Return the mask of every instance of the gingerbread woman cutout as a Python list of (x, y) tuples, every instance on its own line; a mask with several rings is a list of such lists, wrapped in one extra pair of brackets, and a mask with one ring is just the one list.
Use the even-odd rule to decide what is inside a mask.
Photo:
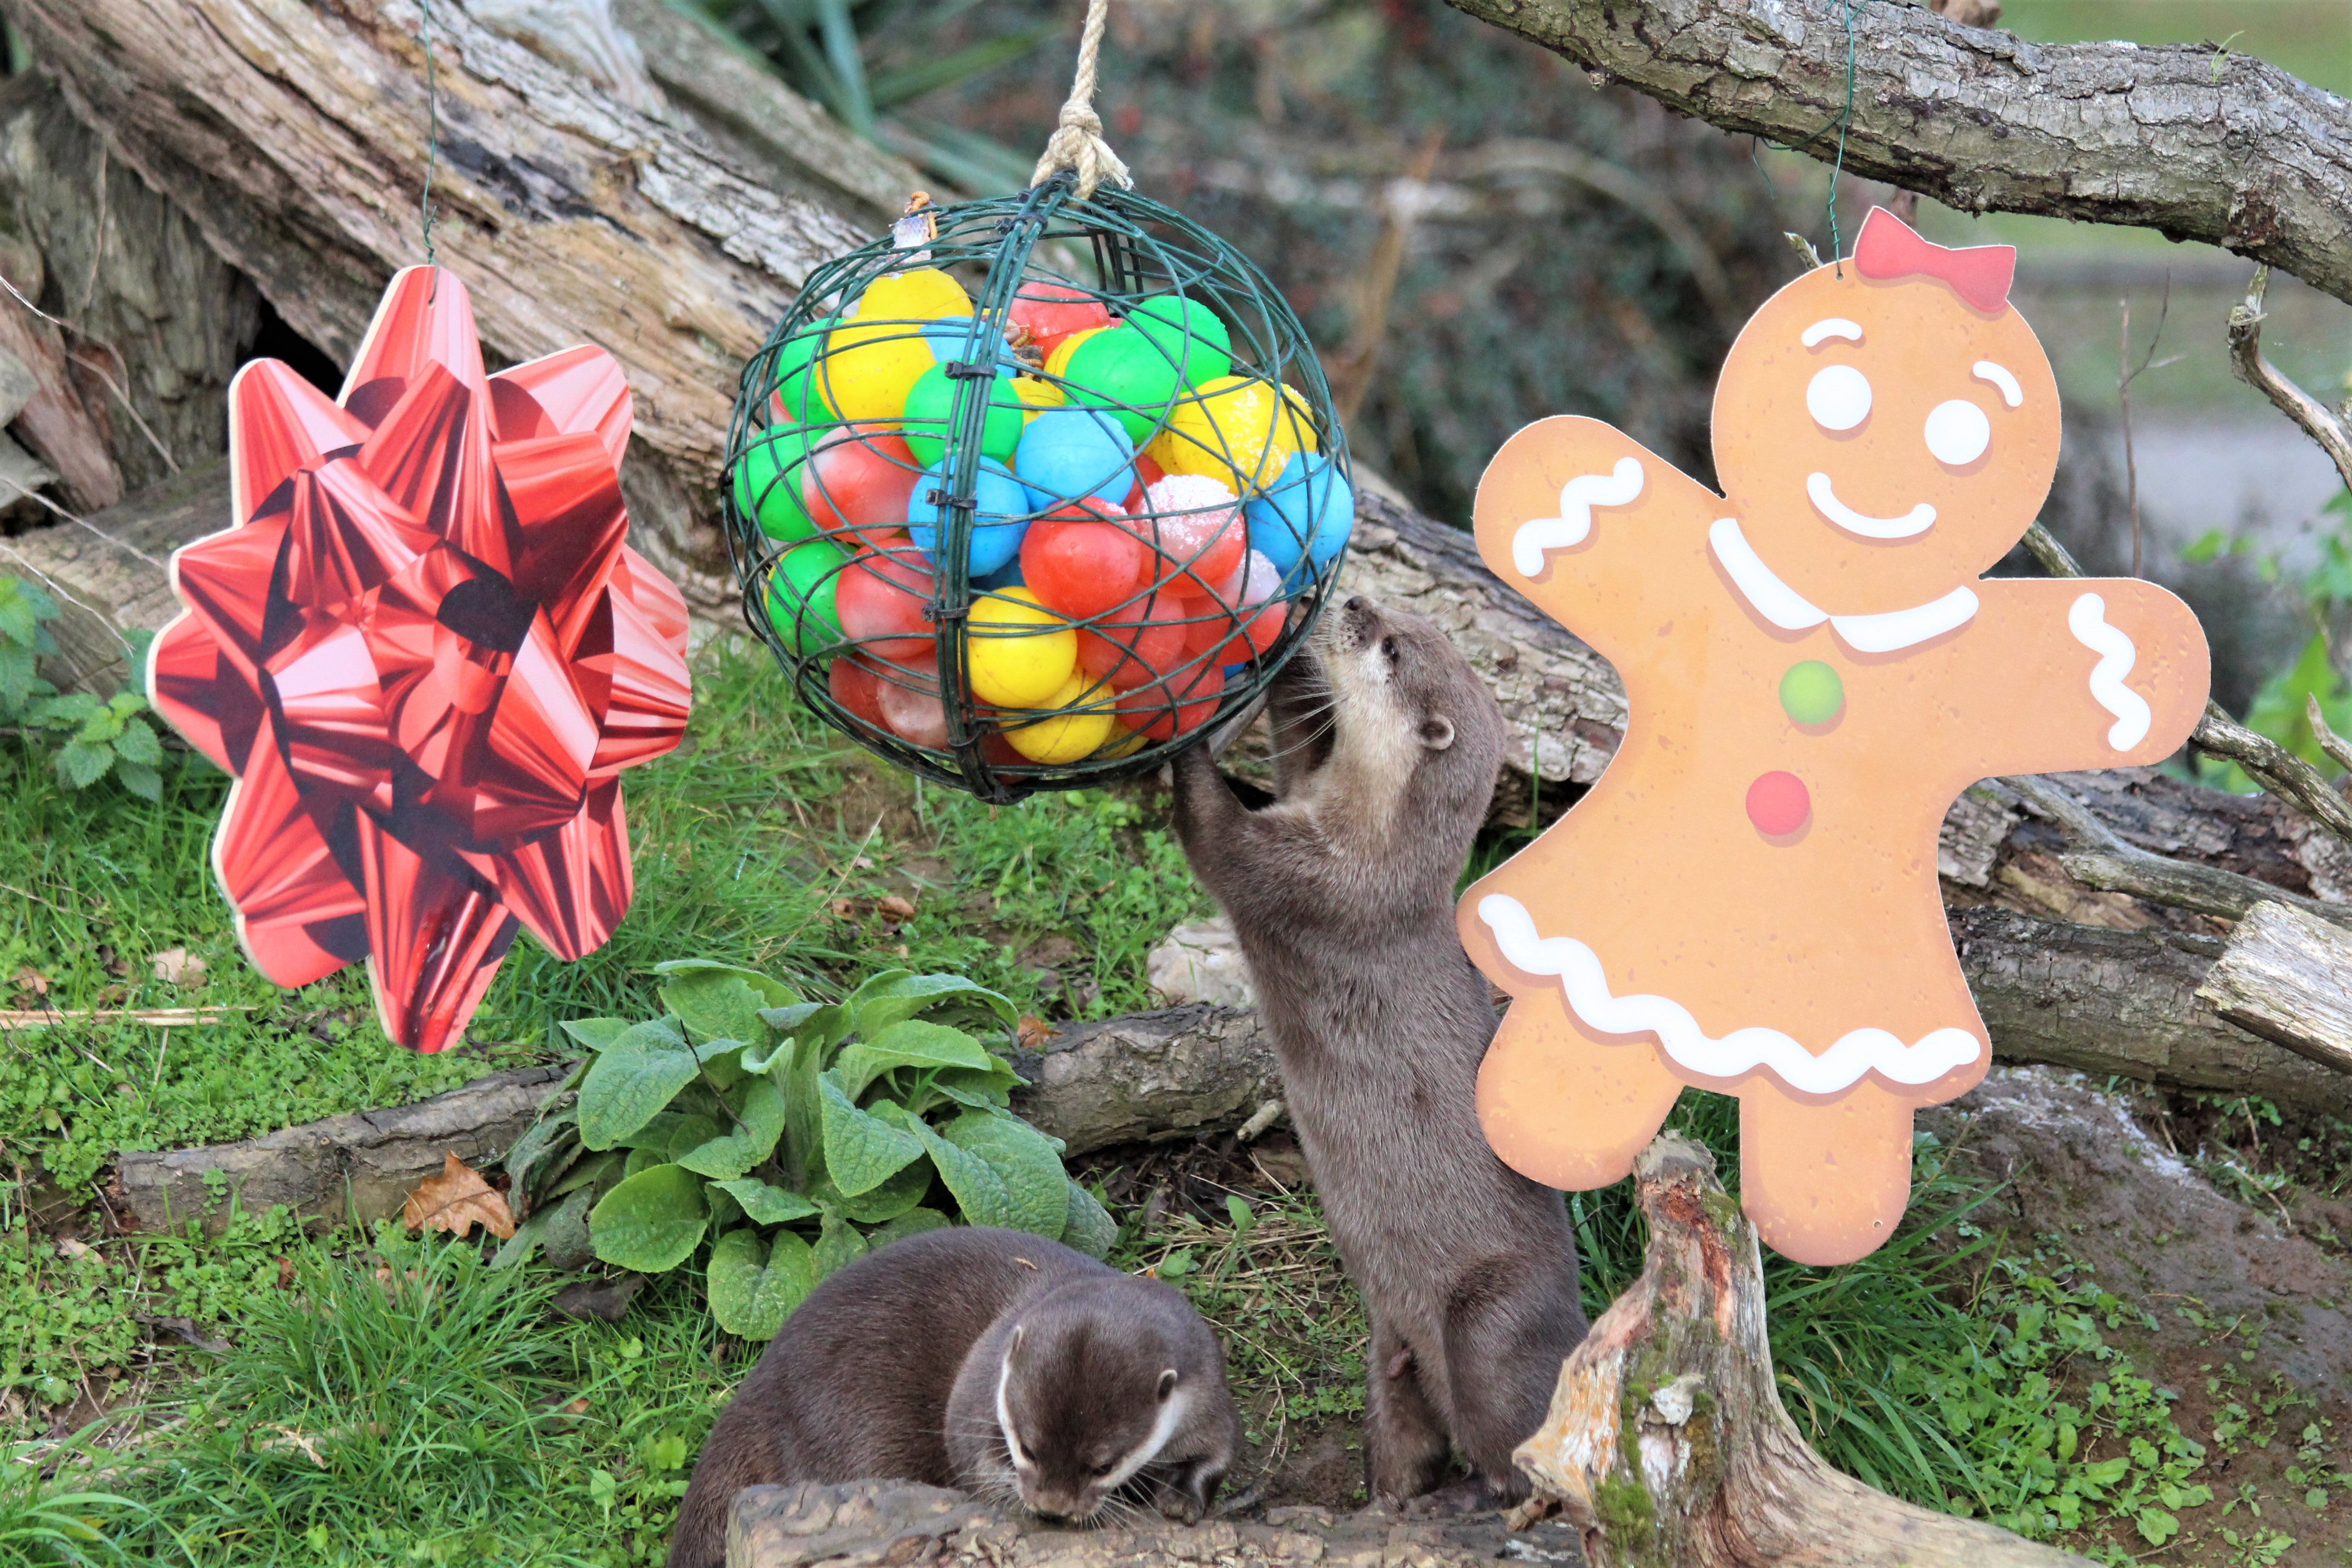
[(2032, 330), (2008, 301), (2013, 247), (1945, 248), (1874, 209), (1849, 259), (1810, 271), (1766, 301), (1728, 352), (1713, 409), (1721, 498), (1609, 426), (1585, 417), (1549, 417), (1515, 434), (1486, 470), (1476, 499), (1476, 535), (1488, 565), (1615, 665), (1631, 713), (1620, 751), (1588, 795), (1533, 845), (1465, 892), (1458, 924), (1473, 961), (1513, 998), (1478, 1080), (1481, 1122), (1500, 1157), (1533, 1180), (1587, 1190), (1624, 1177), (1686, 1083), (1740, 1097), (1743, 1206), (1776, 1250), (1809, 1265), (1853, 1261), (1888, 1239), (1908, 1199), (1914, 1110), (1963, 1094), (1984, 1076), (1990, 1046), (1951, 945), (1937, 880), (1937, 827), (1958, 793), (1985, 775), (2155, 763), (2187, 739), (2207, 699), (2209, 653), (2195, 615), (2169, 592), (2138, 580), (1981, 579), (2035, 518), (2056, 468), (2061, 416), (2053, 372)]

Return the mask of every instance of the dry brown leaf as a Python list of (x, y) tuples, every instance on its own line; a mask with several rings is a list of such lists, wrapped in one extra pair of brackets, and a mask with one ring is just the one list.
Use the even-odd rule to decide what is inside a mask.
[(201, 981), (206, 973), (206, 966), (202, 958), (192, 956), (184, 947), (173, 947), (152, 953), (149, 959), (151, 970), (156, 979), (171, 984), (194, 984)]
[(835, 898), (830, 900), (830, 910), (835, 918), (845, 920), (852, 918), (856, 911), (855, 902), (848, 898)]
[(428, 1179), (407, 1196), (403, 1212), (404, 1226), (412, 1232), (426, 1226), (464, 1238), (476, 1222), (500, 1238), (511, 1238), (517, 1226), (505, 1198), (452, 1152), (447, 1152), (442, 1174)]
[(47, 976), (29, 965), (24, 965), (13, 976), (15, 987), (36, 995), (47, 995), (50, 988), (50, 982)]
[(914, 918), (917, 911), (915, 904), (906, 898), (897, 895), (888, 895), (879, 899), (877, 907), (884, 915), (894, 921), (903, 921)]
[(1033, 1016), (1024, 1016), (1020, 1018), (1017, 1032), (1017, 1045), (1023, 1050), (1039, 1050), (1055, 1036), (1055, 1027), (1042, 1018)]
[(58, 1246), (60, 1252), (66, 1256), (77, 1259), (92, 1255), (97, 1250), (71, 1236), (58, 1238)]
[(282, 1290), (291, 1289), (296, 1279), (296, 1268), (290, 1258), (286, 1257), (280, 1257), (276, 1259), (278, 1267), (278, 1288)]

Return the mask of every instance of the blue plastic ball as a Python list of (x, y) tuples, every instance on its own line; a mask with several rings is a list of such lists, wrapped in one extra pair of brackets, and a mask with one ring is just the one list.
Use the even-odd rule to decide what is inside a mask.
[[(1312, 569), (1319, 569), (1339, 552), (1350, 535), (1356, 509), (1349, 484), (1326, 456), (1300, 453), (1292, 455), (1278, 479), (1263, 496), (1251, 499), (1245, 508), (1250, 548), (1264, 553), (1291, 588)], [(1301, 568), (1302, 557), (1310, 567)]]
[[(967, 572), (974, 579), (997, 571), (1017, 556), (1031, 509), (1027, 491), (1005, 466), (992, 459), (983, 459), (974, 479), (975, 504)], [(927, 556), (936, 559), (939, 532), (949, 511), (944, 500), (951, 484), (947, 458), (926, 468), (917, 479), (908, 504), (908, 528), (911, 542)]]
[(1014, 471), (1029, 491), (1034, 508), (1042, 511), (1072, 500), (1091, 497), (1122, 505), (1135, 487), (1134, 446), (1127, 433), (1110, 415), (1087, 408), (1067, 407), (1044, 411), (1027, 424), (1020, 438), (1013, 462)]

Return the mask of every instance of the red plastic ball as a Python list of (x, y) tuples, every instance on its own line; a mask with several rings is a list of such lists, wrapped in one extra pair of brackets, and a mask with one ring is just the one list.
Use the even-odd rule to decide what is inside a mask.
[(892, 549), (863, 551), (852, 558), (836, 579), (835, 610), (844, 633), (866, 655), (902, 663), (933, 658), (936, 644), (927, 607), (935, 591), (933, 576), (919, 552), (902, 543)]
[(1102, 302), (1082, 289), (1071, 286), (1045, 281), (1023, 281), (1007, 313), (1014, 326), (1026, 328), (1038, 350), (1048, 356), (1066, 338), (1078, 331), (1110, 326), (1113, 319)]
[(1137, 479), (1124, 504), (1128, 511), (1136, 512), (1145, 509), (1145, 495), (1149, 486), (1166, 477), (1164, 468), (1147, 453), (1139, 453), (1133, 461)]
[(1148, 492), (1146, 510), (1155, 515), (1137, 519), (1136, 527), (1152, 551), (1146, 569), (1171, 593), (1183, 595), (1208, 595), (1243, 563), (1247, 545), (1246, 527), (1239, 502), (1213, 480), (1185, 475), (1154, 484)]
[(1114, 610), (1091, 628), (1079, 628), (1077, 665), (1095, 679), (1108, 681), (1117, 690), (1129, 690), (1160, 679), (1162, 674), (1183, 662), (1186, 627), (1175, 617), (1176, 603), (1165, 596), (1150, 595)]
[(1154, 741), (1168, 741), (1202, 727), (1213, 716), (1223, 690), (1224, 678), (1221, 667), (1206, 665), (1126, 692), (1114, 706), (1121, 723)]
[(1020, 555), (1023, 580), (1044, 605), (1074, 619), (1087, 619), (1110, 611), (1132, 595), (1144, 563), (1145, 547), (1112, 505), (1089, 498), (1060, 507), (1032, 522), (1023, 539)]
[(845, 428), (824, 438), (803, 469), (803, 502), (818, 530), (847, 536), (857, 544), (877, 544), (878, 531), (904, 527), (908, 521), (910, 497), (923, 469), (899, 435), (872, 426)]
[(1752, 824), (1763, 834), (1778, 837), (1797, 831), (1811, 816), (1810, 793), (1801, 780), (1790, 773), (1776, 771), (1761, 774), (1750, 784), (1746, 796), (1746, 811)]
[(856, 656), (845, 653), (834, 660), (827, 672), (828, 689), (834, 700), (848, 712), (877, 728), (888, 727), (880, 705), (878, 676), (872, 667)]

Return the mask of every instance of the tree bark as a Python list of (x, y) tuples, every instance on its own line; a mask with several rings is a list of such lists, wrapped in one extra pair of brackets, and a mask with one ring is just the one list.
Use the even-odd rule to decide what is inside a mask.
[(2342, 1075), (2352, 1072), (2352, 931), (2281, 902), (2258, 904), (2240, 924), (2196, 994), (2214, 1005), (2221, 1016)]
[[(2033, 44), (1900, 4), (1855, 4), (1848, 39), (1845, 0), (1449, 0), (1452, 5), (1722, 129), (1795, 145), (1854, 174), (1894, 183), (1963, 211), (2006, 211), (2154, 228), (2177, 240), (2200, 239), (2274, 265), (2341, 299), (2352, 301), (2352, 249), (2343, 216), (2352, 209), (2352, 105), (2252, 58), (2212, 45)], [(1851, 87), (1852, 121), (1838, 133)]]
[[(467, 278), (487, 352), (510, 363), (588, 340), (616, 354), (635, 394), (635, 438), (623, 470), (636, 544), (708, 614), (731, 614), (735, 586), (710, 519), (738, 373), (814, 266), (880, 228), (875, 199), (900, 164), (802, 108), (792, 161), (776, 137), (712, 136), (675, 104), (634, 111), (586, 79), (476, 22), (455, 2), (433, 9), (440, 132), (434, 194), (437, 257)], [(294, 0), (0, 0), (85, 121), (103, 128), (110, 149), (197, 223), (212, 247), (250, 278), (292, 327), (339, 362), (350, 358), (393, 270), (425, 259), (419, 226), (428, 121), (419, 6), (411, 0), (357, 0), (327, 7)], [(742, 85), (746, 68), (714, 35), (653, 25), (655, 78), (699, 80), (712, 96)], [(775, 124), (790, 94), (772, 83), (742, 119)]]
[(2087, 1560), (2031, 1542), (1991, 1525), (1934, 1512), (1885, 1496), (1832, 1469), (1805, 1443), (1782, 1406), (1774, 1384), (1759, 1243), (1752, 1226), (1717, 1181), (1712, 1155), (1679, 1134), (1664, 1133), (1636, 1162), (1636, 1195), (1651, 1230), (1644, 1269), (1566, 1361), (1544, 1426), (1516, 1452), (1515, 1460), (1580, 1533), (1592, 1568), (2056, 1568)]

